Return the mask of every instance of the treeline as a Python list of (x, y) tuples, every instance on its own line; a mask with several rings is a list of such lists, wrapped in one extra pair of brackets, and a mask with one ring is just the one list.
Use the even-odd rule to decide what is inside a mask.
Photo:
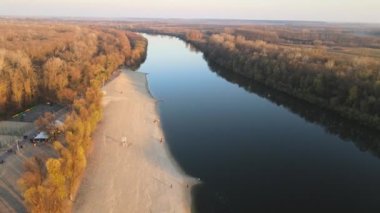
[(69, 104), (73, 103), (74, 99), (85, 92), (91, 80), (96, 79), (103, 82), (119, 67), (123, 65), (134, 66), (144, 60), (146, 52), (146, 39), (133, 33), (104, 27), (92, 27), (55, 23), (12, 22), (2, 21), (0, 25), (0, 114), (9, 114), (22, 109), (36, 102), (49, 100)]
[[(340, 41), (344, 45), (350, 40), (351, 46), (358, 46), (355, 50), (349, 49), (350, 54), (344, 54), (322, 45), (335, 40), (337, 45), (340, 38), (331, 36), (327, 39), (312, 45), (300, 45), (295, 43), (283, 42), (277, 33), (284, 30), (285, 26), (279, 26), (278, 30), (271, 32), (267, 30), (275, 27), (266, 27), (267, 31), (257, 31), (250, 29), (248, 37), (242, 36), (243, 29), (248, 27), (230, 27), (222, 28), (218, 26), (213, 29), (209, 26), (205, 27), (177, 26), (158, 26), (134, 25), (132, 30), (176, 36), (192, 44), (204, 53), (206, 59), (229, 71), (234, 72), (303, 100), (336, 112), (345, 117), (380, 130), (380, 62), (376, 54), (371, 55), (363, 54), (358, 50), (363, 40), (373, 41), (377, 45), (378, 39), (371, 36), (363, 36), (359, 39), (345, 40)], [(313, 29), (300, 31), (296, 36), (289, 32), (295, 32), (292, 27), (284, 35), (290, 36), (294, 41), (311, 36)], [(335, 35), (338, 33), (325, 30), (325, 35)], [(357, 38), (357, 36), (348, 33), (344, 38)], [(344, 49), (345, 46), (337, 46), (333, 49)], [(315, 37), (322, 39), (322, 32)], [(375, 52), (380, 50), (374, 48)], [(265, 27), (256, 27), (260, 29)]]
[(145, 61), (146, 57), (146, 53), (148, 42), (145, 38), (135, 33), (131, 32), (126, 32), (126, 34), (130, 40), (132, 51), (131, 56), (127, 63), (128, 66), (133, 67), (139, 66), (141, 63)]
[(140, 23), (123, 24), (125, 28), (136, 31), (140, 31), (175, 34), (179, 34), (183, 35), (185, 32), (200, 31), (206, 35), (225, 33), (244, 37), (248, 40), (261, 40), (272, 43), (291, 45), (302, 45), (306, 48), (308, 45), (315, 46), (321, 46), (329, 48), (340, 48), (344, 47), (351, 48), (380, 48), (380, 27), (377, 25), (361, 25), (318, 23), (320, 24), (306, 23), (295, 23), (293, 22), (277, 24), (260, 24), (230, 25), (221, 23), (217, 25), (207, 24), (188, 24), (157, 22), (153, 22), (148, 24)]
[(33, 213), (50, 212), (69, 212), (86, 166), (86, 158), (92, 143), (91, 139), (91, 135), (101, 117), (102, 112), (101, 107), (101, 93), (99, 89), (100, 85), (94, 82), (87, 90), (84, 97), (75, 100), (73, 104), (73, 110), (67, 117), (64, 126), (64, 138), (53, 143), (54, 148), (58, 154), (57, 158), (42, 159), (35, 157), (27, 161), (25, 166), (26, 170), (22, 177), (19, 180), (19, 184), (22, 188), (26, 207), (28, 211)]
[[(26, 171), (19, 180), (19, 185), (21, 186), (26, 207), (29, 212), (69, 212), (86, 165), (86, 158), (92, 144), (91, 135), (102, 116), (101, 100), (102, 94), (100, 89), (116, 70), (122, 66), (136, 67), (145, 59), (147, 40), (135, 33), (99, 26), (89, 26), (59, 23), (37, 23), (16, 21), (18, 22), (0, 22), (0, 108), (2, 113), (20, 110), (31, 104), (42, 101), (53, 101), (67, 105), (71, 110), (64, 123), (62, 135), (52, 144), (57, 153), (55, 157), (44, 159), (37, 156), (27, 161), (25, 167)], [(37, 123), (49, 132), (55, 132), (48, 123), (56, 119), (50, 114), (46, 114), (44, 118), (39, 119)]]
[(375, 127), (380, 128), (380, 65), (379, 61), (373, 58), (358, 58), (336, 55), (320, 49), (307, 49), (270, 44), (259, 40), (252, 41), (240, 36), (236, 36), (228, 34), (214, 34), (208, 38), (202, 49), (208, 59), (232, 71), (253, 79), (266, 85), (277, 89), (312, 103), (334, 110), (347, 117)]
[(346, 28), (336, 25), (316, 26), (312, 27), (299, 25), (300, 26), (279, 25), (275, 26), (245, 26), (237, 28), (229, 28), (231, 34), (238, 36), (243, 36), (250, 40), (261, 40), (272, 43), (292, 44), (313, 45), (323, 45), (329, 47), (339, 46), (340, 47), (356, 47), (361, 48), (365, 47), (372, 48), (380, 48), (380, 38), (376, 36), (370, 36), (371, 32), (375, 32), (377, 30), (369, 28), (369, 29), (362, 28), (358, 29), (352, 27)]

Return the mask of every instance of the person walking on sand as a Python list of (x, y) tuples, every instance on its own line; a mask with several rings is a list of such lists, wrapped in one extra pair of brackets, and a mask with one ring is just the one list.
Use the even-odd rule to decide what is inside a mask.
[(127, 137), (125, 136), (124, 135), (121, 139), (121, 143), (124, 148), (127, 144)]

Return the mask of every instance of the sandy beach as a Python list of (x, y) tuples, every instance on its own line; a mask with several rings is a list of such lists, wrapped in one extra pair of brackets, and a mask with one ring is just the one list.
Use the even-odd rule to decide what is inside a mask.
[(88, 166), (74, 205), (74, 212), (82, 213), (107, 212), (132, 212), (136, 213), (141, 212), (191, 212), (191, 203), (190, 190), (195, 180), (187, 176), (180, 170), (170, 155), (165, 140), (163, 132), (161, 128), (159, 115), (157, 111), (156, 101), (149, 93), (145, 74), (131, 71), (123, 71), (120, 75), (107, 84), (104, 88), (104, 115), (94, 135), (94, 148), (88, 160)]

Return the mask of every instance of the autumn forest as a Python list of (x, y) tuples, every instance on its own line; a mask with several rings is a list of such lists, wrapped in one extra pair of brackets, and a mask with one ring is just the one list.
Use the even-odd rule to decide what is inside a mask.
[(143, 38), (133, 33), (120, 31), (108, 28), (81, 26), (50, 22), (43, 23), (33, 22), (16, 22), (0, 21), (0, 28), (0, 82), (0, 113), (7, 114), (20, 110), (38, 101), (53, 101), (70, 104), (78, 97), (82, 96), (89, 87), (96, 81), (101, 84), (105, 82), (117, 68), (123, 65), (134, 66), (143, 60), (146, 42)]

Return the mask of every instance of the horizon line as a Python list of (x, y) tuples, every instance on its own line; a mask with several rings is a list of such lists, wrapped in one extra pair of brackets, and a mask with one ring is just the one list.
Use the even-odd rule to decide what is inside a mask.
[(376, 25), (380, 25), (380, 21), (368, 22), (363, 22), (359, 21), (355, 22), (351, 21), (337, 21), (315, 20), (299, 20), (293, 19), (295, 20), (289, 19), (258, 19), (236, 18), (222, 18), (214, 17), (206, 18), (208, 17), (196, 18), (191, 18), (169, 17), (119, 17), (85, 16), (61, 16), (39, 15), (0, 15), (0, 18), (4, 18), (27, 19), (77, 19), (78, 21), (83, 20), (87, 20), (89, 19), (103, 21), (105, 20), (110, 21), (110, 20), (117, 21), (127, 21), (128, 19), (141, 20), (178, 20), (201, 21), (234, 21), (239, 22), (237, 21), (246, 22), (285, 22), (283, 23), (290, 22), (316, 23), (325, 24), (359, 24)]

